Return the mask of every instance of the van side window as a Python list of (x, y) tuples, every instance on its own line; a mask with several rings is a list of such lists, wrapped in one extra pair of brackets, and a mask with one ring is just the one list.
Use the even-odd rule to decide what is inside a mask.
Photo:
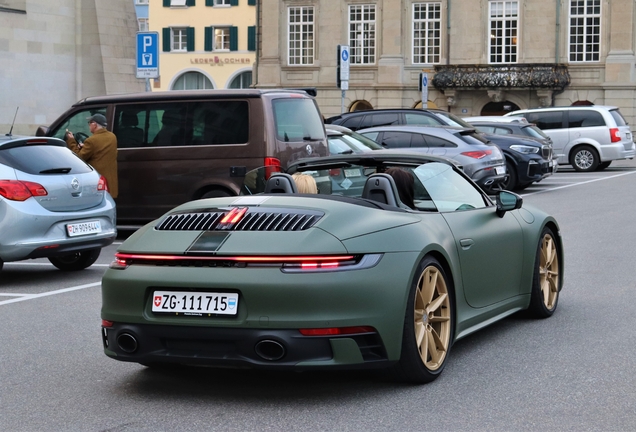
[(605, 126), (605, 122), (602, 115), (599, 112), (590, 110), (569, 110), (568, 126), (569, 128), (590, 127), (601, 126)]
[(193, 112), (188, 116), (192, 119), (191, 132), (191, 145), (225, 144), (241, 144), (249, 141), (249, 106), (247, 101), (235, 101), (213, 101), (199, 102), (190, 104)]
[[(91, 136), (87, 121), (87, 118), (94, 114), (99, 113), (106, 115), (106, 107), (95, 107), (92, 108), (76, 112), (71, 116), (64, 120), (55, 131), (50, 132), (50, 136), (62, 139), (63, 140), (67, 129), (75, 134), (80, 133), (84, 134), (87, 137)], [(76, 139), (81, 137), (81, 134), (80, 137), (76, 136)]]
[(534, 123), (542, 130), (559, 129), (563, 128), (563, 111), (551, 111), (549, 112), (537, 112), (527, 113), (526, 117), (529, 123)]

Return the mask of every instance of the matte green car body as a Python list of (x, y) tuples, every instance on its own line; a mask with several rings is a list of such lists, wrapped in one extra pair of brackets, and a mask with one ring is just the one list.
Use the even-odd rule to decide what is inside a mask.
[[(161, 361), (211, 365), (298, 369), (352, 367), (389, 367), (401, 359), (408, 300), (419, 263), (426, 257), (432, 257), (440, 263), (449, 279), (454, 310), (452, 342), (530, 305), (538, 248), (544, 227), (554, 232), (559, 255), (559, 290), (563, 275), (563, 248), (556, 219), (543, 212), (529, 206), (500, 214), (495, 205), (459, 212), (425, 212), (391, 211), (318, 196), (273, 194), (266, 196), (216, 198), (185, 203), (162, 218), (138, 230), (119, 247), (118, 254), (145, 256), (183, 257), (201, 237), (202, 231), (164, 231), (156, 229), (169, 214), (229, 210), (235, 207), (247, 207), (249, 211), (265, 208), (275, 211), (317, 211), (324, 214), (312, 227), (301, 231), (231, 231), (211, 254), (215, 257), (280, 257), (352, 255), (370, 257), (369, 265), (357, 269), (307, 270), (289, 273), (279, 266), (174, 264), (130, 263), (109, 268), (102, 280), (102, 313), (105, 354), (115, 359), (149, 364)], [(257, 339), (273, 339), (285, 344), (276, 332), (328, 328), (362, 327), (376, 329), (380, 348), (369, 357), (355, 337), (344, 334), (322, 337), (332, 353), (295, 361), (223, 356), (223, 352), (205, 351), (206, 344), (181, 346), (174, 341), (192, 331), (247, 331)], [(232, 316), (210, 316), (159, 315), (152, 312), (153, 291), (179, 289), (239, 293), (237, 314)], [(159, 329), (156, 338), (162, 340), (163, 353), (144, 351), (143, 331)], [(133, 353), (115, 346), (122, 332), (136, 336)], [(292, 333), (290, 339), (303, 339), (304, 335)], [(163, 330), (176, 334), (162, 339)]]

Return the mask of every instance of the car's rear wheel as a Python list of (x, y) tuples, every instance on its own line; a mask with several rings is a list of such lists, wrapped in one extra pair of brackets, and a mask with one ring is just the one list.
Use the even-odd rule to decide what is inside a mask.
[(222, 197), (228, 197), (232, 195), (226, 191), (218, 189), (214, 189), (206, 192), (201, 196), (201, 199), (213, 198)]
[(588, 172), (595, 171), (599, 164), (599, 159), (598, 155), (596, 151), (592, 146), (587, 145), (583, 145), (574, 149), (570, 155), (570, 163), (576, 171), (583, 172)]
[(2, 270), (4, 262), (1, 260), (0, 261), (0, 272)]
[(553, 231), (547, 227), (542, 232), (541, 239), (538, 246), (534, 273), (529, 311), (535, 316), (541, 318), (545, 318), (551, 316), (557, 307), (560, 290), (560, 278), (559, 271), (560, 255)]
[(601, 171), (607, 168), (611, 165), (612, 161), (608, 161), (600, 163), (599, 163), (597, 167), (597, 171)]
[(452, 341), (454, 321), (454, 312), (452, 294), (452, 285), (440, 263), (432, 257), (428, 256), (420, 262), (410, 289), (404, 324), (401, 357), (394, 369), (396, 376), (402, 380), (415, 383), (427, 383), (432, 381), (440, 375), (446, 364)]
[(93, 249), (62, 255), (55, 257), (48, 257), (49, 261), (57, 268), (64, 271), (75, 271), (82, 270), (92, 265), (99, 257), (101, 250), (100, 248)]

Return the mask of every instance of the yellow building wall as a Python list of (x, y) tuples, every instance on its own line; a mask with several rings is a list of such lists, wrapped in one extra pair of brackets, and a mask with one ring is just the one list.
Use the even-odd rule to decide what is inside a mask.
[[(212, 82), (214, 89), (226, 89), (236, 76), (246, 71), (252, 71), (255, 59), (255, 51), (248, 51), (248, 26), (255, 26), (256, 20), (256, 7), (248, 4), (248, 0), (239, 0), (239, 6), (206, 6), (206, 0), (196, 0), (196, 5), (187, 7), (180, 6), (164, 7), (163, 0), (151, 0), (149, 4), (149, 31), (155, 31), (159, 33), (159, 70), (160, 78), (154, 81), (152, 86), (153, 90), (171, 90), (174, 83), (180, 76), (187, 72), (198, 72), (206, 76)], [(205, 28), (210, 26), (236, 26), (238, 30), (238, 51), (204, 51), (205, 35)], [(188, 52), (163, 52), (163, 29), (171, 27), (194, 27), (195, 41), (194, 51)]]

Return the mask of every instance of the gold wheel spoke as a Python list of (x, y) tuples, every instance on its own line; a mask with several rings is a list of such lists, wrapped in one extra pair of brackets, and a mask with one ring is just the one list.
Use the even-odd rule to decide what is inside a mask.
[(428, 336), (427, 340), (428, 346), (428, 351), (431, 357), (431, 362), (435, 364), (439, 363), (440, 355), (435, 342), (435, 337), (432, 331), (427, 332)]
[(422, 306), (428, 305), (431, 301), (435, 292), (435, 288), (437, 283), (437, 279), (438, 273), (434, 269), (428, 268), (424, 273), (422, 277), (422, 288), (420, 293), (420, 297), (422, 301)]
[(421, 322), (417, 322), (415, 326), (416, 345), (420, 348), (423, 340), (424, 340), (426, 333), (426, 329), (425, 325)]
[(443, 293), (427, 306), (426, 311), (428, 315), (432, 312), (436, 311), (446, 302), (447, 298), (447, 294)]
[(449, 317), (441, 316), (435, 316), (428, 319), (429, 323), (443, 322), (447, 322), (451, 319)]

